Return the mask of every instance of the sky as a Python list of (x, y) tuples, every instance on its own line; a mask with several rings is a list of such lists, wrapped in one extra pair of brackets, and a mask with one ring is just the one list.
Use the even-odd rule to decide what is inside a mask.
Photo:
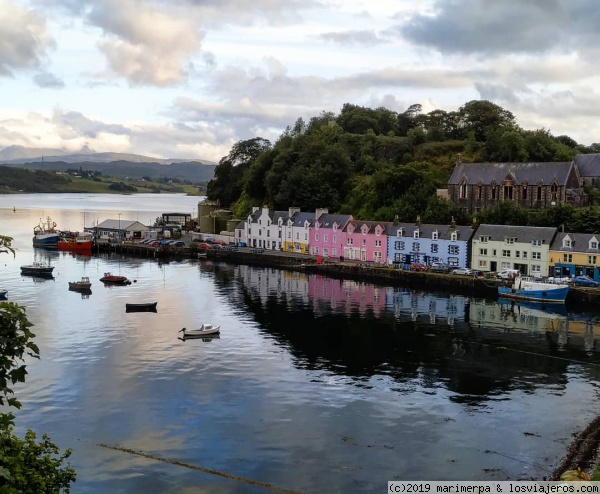
[(600, 142), (600, 7), (595, 0), (115, 0), (0, 0), (0, 150), (12, 145), (80, 151), (136, 153), (157, 158), (181, 158), (220, 161), (237, 141), (260, 136), (273, 142), (300, 117), (307, 120), (324, 112), (339, 113), (344, 103), (403, 112), (412, 104), (421, 104), (425, 113), (437, 109), (455, 111), (471, 100), (488, 100), (513, 113), (519, 126), (527, 130), (546, 129), (556, 136), (567, 135), (584, 145)]

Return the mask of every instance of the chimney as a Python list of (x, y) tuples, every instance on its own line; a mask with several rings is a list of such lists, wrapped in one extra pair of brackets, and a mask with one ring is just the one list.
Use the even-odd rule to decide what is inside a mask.
[(252, 213), (254, 213), (258, 211), (259, 209), (259, 207), (255, 206), (253, 206), (252, 209)]
[(457, 153), (456, 158), (456, 165), (458, 165), (462, 164), (462, 155), (461, 153)]
[(451, 228), (455, 228), (456, 227), (456, 223), (454, 217), (455, 216), (452, 216), (451, 221)]
[(421, 221), (420, 215), (417, 215), (416, 222), (415, 221), (415, 226), (419, 226)]
[(315, 220), (318, 220), (320, 216), (324, 214), (328, 214), (328, 208), (317, 208), (315, 212)]
[(301, 210), (301, 208), (297, 207), (290, 207), (289, 210), (289, 216), (291, 217), (295, 215), (295, 214), (300, 212)]

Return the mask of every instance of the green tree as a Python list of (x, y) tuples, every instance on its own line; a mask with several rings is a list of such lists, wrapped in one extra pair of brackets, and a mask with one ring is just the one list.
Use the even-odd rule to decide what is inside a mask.
[(463, 131), (463, 136), (460, 138), (465, 138), (469, 132), (473, 131), (477, 141), (486, 141), (486, 135), (489, 131), (501, 127), (514, 128), (516, 125), (514, 115), (509, 111), (504, 109), (497, 105), (486, 100), (473, 100), (463, 105), (458, 111), (459, 117), (459, 126)]
[(484, 223), (502, 225), (528, 225), (528, 211), (524, 208), (511, 201), (502, 201), (499, 203), (485, 209), (476, 214), (477, 221), (481, 224)]

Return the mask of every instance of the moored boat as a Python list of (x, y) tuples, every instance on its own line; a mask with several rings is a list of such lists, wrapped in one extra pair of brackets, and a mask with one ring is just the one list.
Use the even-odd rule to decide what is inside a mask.
[(81, 251), (90, 252), (93, 246), (93, 241), (92, 234), (88, 232), (65, 232), (60, 238), (57, 244), (58, 250), (81, 252)]
[(89, 277), (82, 277), (81, 280), (73, 282), (68, 282), (69, 288), (71, 290), (90, 290), (91, 286), (91, 281), (90, 283)]
[(0, 300), (6, 300), (7, 298), (8, 290), (4, 289), (0, 289)]
[(114, 285), (128, 285), (132, 283), (127, 277), (118, 275), (113, 275), (109, 272), (103, 274), (105, 275), (99, 280), (103, 283)]
[(153, 302), (151, 303), (126, 303), (126, 312), (157, 312), (157, 302)]
[(498, 294), (503, 297), (515, 299), (545, 302), (560, 303), (564, 303), (569, 290), (569, 285), (565, 284), (557, 284), (544, 282), (535, 280), (531, 277), (525, 277), (517, 276), (514, 280), (512, 287), (508, 287), (502, 286), (498, 287)]
[(60, 237), (60, 232), (56, 228), (56, 223), (52, 221), (48, 215), (46, 222), (40, 221), (40, 223), (34, 227), (33, 247), (53, 248), (57, 248)]
[(183, 332), (183, 338), (202, 338), (220, 334), (220, 326), (216, 326), (211, 324), (202, 324), (199, 328), (193, 329), (182, 328), (179, 332)]
[(43, 264), (38, 262), (34, 262), (33, 264), (29, 265), (25, 265), (20, 267), (21, 273), (23, 275), (32, 275), (42, 277), (51, 277), (54, 267), (47, 264)]

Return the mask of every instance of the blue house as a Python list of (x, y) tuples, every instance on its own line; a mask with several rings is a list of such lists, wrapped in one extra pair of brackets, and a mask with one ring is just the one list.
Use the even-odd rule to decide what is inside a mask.
[(435, 262), (440, 262), (448, 264), (453, 267), (470, 267), (470, 242), (475, 230), (472, 226), (458, 226), (453, 223), (449, 225), (421, 224), (419, 220), (415, 223), (393, 223), (387, 227), (388, 243), (388, 264), (407, 269), (410, 264), (417, 263), (425, 265), (430, 265)]

